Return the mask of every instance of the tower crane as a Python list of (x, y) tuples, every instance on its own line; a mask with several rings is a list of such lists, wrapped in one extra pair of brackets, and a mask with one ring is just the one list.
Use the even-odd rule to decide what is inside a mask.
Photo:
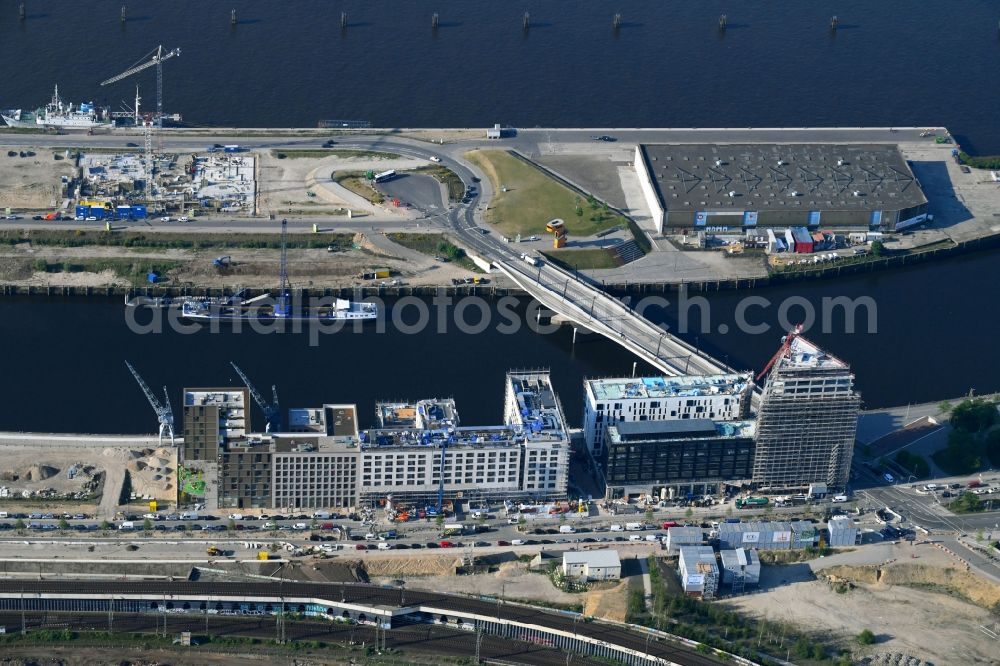
[(788, 352), (795, 338), (802, 333), (803, 327), (800, 323), (795, 328), (782, 338), (782, 343), (780, 347), (756, 378), (758, 383), (768, 372), (778, 360)]
[(251, 396), (264, 413), (266, 424), (266, 432), (270, 433), (279, 431), (281, 427), (281, 420), (278, 397), (277, 393), (276, 386), (272, 385), (272, 401), (270, 404), (266, 403), (262, 395), (250, 381), (244, 372), (232, 361), (231, 365), (249, 390)]
[(278, 296), (274, 311), (276, 316), (281, 317), (285, 317), (289, 315), (289, 293), (290, 287), (288, 282), (287, 263), (287, 219), (283, 219), (281, 229), (281, 247), (280, 260), (279, 279), (280, 283)]
[(162, 406), (150, 389), (130, 362), (126, 361), (126, 365), (136, 380), (156, 414), (159, 422), (159, 441), (161, 445), (165, 431), (170, 439), (172, 445), (175, 437), (174, 430), (174, 418), (171, 405), (166, 387), (163, 388), (165, 401)]
[(160, 45), (142, 58), (148, 60), (136, 64), (117, 75), (102, 81), (100, 85), (105, 86), (116, 82), (154, 66), (156, 67), (157, 87), (157, 111), (154, 119), (158, 130), (162, 129), (163, 108), (162, 89), (162, 62), (181, 54), (180, 47), (165, 52), (163, 46)]

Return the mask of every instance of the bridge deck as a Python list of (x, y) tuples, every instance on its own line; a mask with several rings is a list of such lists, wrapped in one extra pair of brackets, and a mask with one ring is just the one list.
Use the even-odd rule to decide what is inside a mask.
[(670, 376), (691, 374), (708, 375), (732, 372), (725, 364), (701, 352), (640, 315), (619, 300), (572, 274), (539, 259), (539, 264), (533, 267), (527, 262), (520, 263), (501, 261), (495, 262), (501, 271), (542, 304), (578, 325), (603, 335), (629, 350), (646, 362)]

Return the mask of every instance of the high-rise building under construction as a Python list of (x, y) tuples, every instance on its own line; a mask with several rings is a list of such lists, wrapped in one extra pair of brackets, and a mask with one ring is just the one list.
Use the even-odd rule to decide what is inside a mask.
[(785, 338), (782, 346), (769, 365), (770, 373), (764, 386), (758, 414), (756, 452), (753, 476), (754, 487), (765, 489), (783, 489), (802, 488), (814, 483), (824, 483), (832, 487), (842, 488), (848, 483), (861, 397), (853, 387), (854, 376), (845, 362), (823, 351), (794, 331)]

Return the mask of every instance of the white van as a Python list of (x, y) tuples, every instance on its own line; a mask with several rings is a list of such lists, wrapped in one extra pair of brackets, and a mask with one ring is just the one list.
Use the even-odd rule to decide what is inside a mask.
[(511, 541), (511, 545), (514, 546), (521, 546), (525, 544), (525, 541), (520, 539), (515, 539)]
[(837, 503), (843, 503), (848, 501), (848, 497), (845, 495), (838, 495), (833, 498), (832, 502)]
[(180, 520), (198, 520), (199, 516), (198, 512), (184, 512), (180, 514)]
[(623, 531), (623, 529), (622, 525), (618, 524), (612, 524), (610, 527), (610, 531), (615, 532), (619, 532)]
[(326, 511), (317, 511), (313, 513), (313, 518), (322, 520), (326, 520), (330, 518), (330, 513)]
[(570, 525), (561, 525), (558, 531), (562, 534), (571, 534), (575, 533), (575, 529)]
[(392, 547), (392, 545), (384, 541), (378, 543), (377, 548), (379, 550), (390, 550)]
[(293, 527), (294, 530), (304, 530), (308, 529), (308, 527), (306, 523), (299, 522), (294, 524)]
[(639, 542), (643, 541), (643, 537), (642, 536), (637, 534), (634, 534), (629, 536), (629, 541), (632, 542)]
[(631, 523), (626, 523), (625, 528), (628, 531), (641, 531), (643, 528), (642, 523), (633, 522)]
[(125, 521), (120, 523), (118, 527), (119, 530), (135, 530), (134, 523), (131, 521)]

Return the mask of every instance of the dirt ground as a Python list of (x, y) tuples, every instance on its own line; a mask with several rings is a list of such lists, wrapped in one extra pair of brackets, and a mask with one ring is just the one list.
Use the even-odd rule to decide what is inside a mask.
[(7, 156), (7, 150), (0, 151), (0, 209), (7, 207), (31, 210), (50, 210), (60, 203), (58, 196), (62, 176), (72, 177), (74, 171), (73, 162), (67, 159), (55, 160), (53, 151), (34, 148), (25, 148), (21, 150), (37, 152), (34, 157)]
[[(805, 569), (805, 565), (765, 567), (762, 573), (762, 592), (718, 602), (728, 607), (755, 615), (789, 622), (839, 639), (846, 646), (857, 647), (850, 639), (866, 628), (877, 634), (877, 642), (864, 652), (870, 654), (890, 652), (904, 653), (938, 665), (955, 664), (1000, 664), (996, 643), (979, 630), (980, 624), (991, 626), (995, 621), (988, 611), (948, 595), (895, 585), (858, 583), (853, 589), (839, 594), (826, 580), (805, 580), (794, 572)], [(790, 581), (779, 585), (777, 577)]]
[[(0, 246), (0, 281), (9, 284), (41, 286), (96, 286), (113, 285), (126, 286), (131, 283), (108, 270), (99, 273), (85, 272), (72, 273), (60, 272), (47, 273), (34, 270), (34, 261), (39, 260), (54, 263), (113, 258), (183, 262), (183, 266), (168, 271), (166, 285), (174, 286), (270, 288), (276, 286), (281, 251), (274, 249), (234, 249), (225, 251), (232, 258), (233, 266), (225, 271), (216, 270), (211, 261), (224, 251), (185, 249), (139, 250), (131, 248), (92, 246), (69, 248), (45, 246), (34, 247), (29, 243), (20, 243), (14, 246)], [(452, 279), (470, 277), (472, 273), (454, 264), (436, 262), (430, 257), (414, 257), (414, 253), (380, 234), (378, 251), (350, 250), (331, 254), (324, 249), (292, 249), (288, 250), (289, 276), (293, 286), (317, 287), (376, 286), (376, 282), (360, 280), (359, 273), (377, 268), (390, 268), (394, 278), (407, 285), (449, 285)]]
[[(175, 500), (176, 451), (161, 449), (134, 449), (122, 447), (63, 446), (33, 442), (21, 444), (4, 442), (0, 450), (2, 457), (0, 464), (0, 486), (7, 488), (11, 497), (4, 500), (4, 508), (9, 511), (37, 511), (41, 509), (93, 513), (96, 505), (91, 502), (18, 502), (21, 491), (39, 491), (51, 489), (60, 494), (81, 492), (91, 479), (103, 477), (103, 483), (97, 486), (102, 493), (100, 504), (110, 518), (117, 506), (125, 471), (130, 473), (133, 491), (138, 495), (171, 501)], [(69, 478), (68, 470), (75, 465), (77, 472), (73, 478)]]

